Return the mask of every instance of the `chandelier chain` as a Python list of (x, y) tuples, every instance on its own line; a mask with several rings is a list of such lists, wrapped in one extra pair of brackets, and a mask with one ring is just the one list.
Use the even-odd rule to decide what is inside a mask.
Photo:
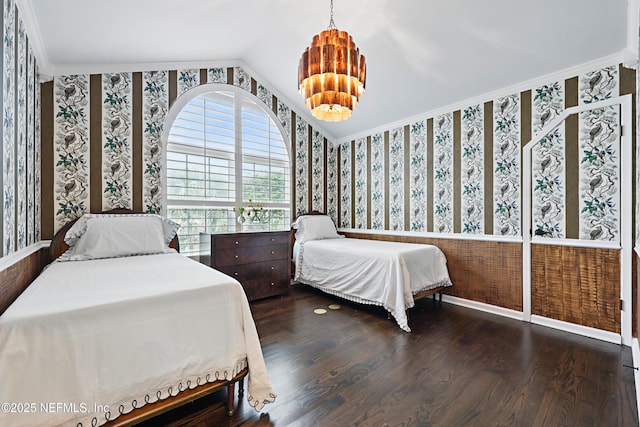
[(330, 22), (328, 28), (329, 29), (337, 29), (337, 28), (334, 21), (334, 15), (333, 0), (330, 0)]

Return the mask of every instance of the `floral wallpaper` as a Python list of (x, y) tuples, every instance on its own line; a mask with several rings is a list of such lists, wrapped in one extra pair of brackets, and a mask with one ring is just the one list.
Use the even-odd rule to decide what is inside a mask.
[(39, 185), (36, 186), (36, 174), (39, 173), (39, 160), (36, 164), (36, 147), (40, 148), (40, 138), (36, 139), (36, 117), (40, 115), (36, 107), (35, 97), (40, 95), (36, 93), (36, 87), (39, 88), (39, 84), (35, 84), (38, 78), (35, 66), (35, 57), (32, 49), (29, 47), (27, 57), (27, 69), (26, 74), (27, 82), (26, 93), (30, 94), (26, 100), (27, 115), (26, 128), (26, 173), (27, 209), (27, 236), (25, 244), (29, 244), (36, 241), (39, 234), (36, 227), (36, 223), (39, 223), (39, 216), (36, 216), (36, 206), (40, 205)]
[[(341, 144), (339, 148), (342, 158), (338, 172), (342, 178), (340, 192), (342, 227), (350, 227), (344, 216), (355, 210), (356, 223), (352, 227), (360, 227), (359, 212), (366, 209), (371, 219), (370, 229), (403, 231), (513, 236), (522, 236), (522, 155), (524, 138), (534, 137), (565, 109), (565, 105), (586, 104), (618, 96), (620, 92), (620, 72), (617, 64), (560, 81), (553, 81), (522, 92), (498, 97), (454, 111), (438, 115)], [(532, 209), (533, 233), (546, 238), (566, 238), (568, 221), (579, 221), (579, 239), (615, 241), (620, 238), (620, 159), (619, 149), (620, 131), (618, 106), (578, 114), (578, 125), (564, 123), (549, 132), (532, 151)], [(577, 155), (566, 147), (565, 126), (571, 126), (572, 138), (578, 138)], [(367, 140), (370, 168), (363, 178), (359, 157), (367, 151), (362, 145)], [(578, 185), (579, 197), (566, 198), (568, 179)], [(454, 135), (459, 135), (460, 152), (454, 154)], [(361, 188), (370, 188), (369, 198), (363, 203)], [(351, 184), (356, 186), (356, 201), (350, 200)], [(356, 155), (354, 171), (350, 170), (350, 155)], [(565, 86), (570, 81), (572, 90), (568, 96)], [(454, 122), (454, 113), (460, 114), (460, 122)], [(568, 160), (573, 170), (567, 170)]]
[(33, 138), (34, 144), (34, 162), (32, 166), (34, 170), (34, 211), (34, 238), (33, 242), (39, 241), (41, 237), (41, 219), (42, 215), (41, 196), (42, 173), (41, 166), (42, 157), (41, 148), (41, 85), (39, 84), (38, 69), (37, 63), (34, 56), (32, 63), (33, 67), (29, 66), (33, 73), (34, 87), (34, 93), (26, 98), (34, 100), (34, 134)]
[(15, 201), (16, 195), (14, 167), (15, 163), (15, 133), (16, 119), (15, 92), (16, 88), (15, 73), (15, 29), (16, 13), (14, 0), (5, 0), (3, 11), (3, 62), (2, 66), (3, 86), (3, 93), (2, 100), (3, 110), (2, 157), (4, 161), (2, 171), (3, 188), (2, 192), (3, 208), (3, 223), (2, 227), (3, 245), (3, 255), (16, 251), (15, 232), (16, 223), (15, 214)]
[(164, 158), (164, 149), (161, 138), (167, 113), (169, 109), (168, 100), (168, 71), (152, 71), (143, 73), (143, 180), (143, 207), (146, 212), (160, 214), (162, 209), (163, 192), (162, 183), (162, 173)]
[(312, 189), (311, 193), (312, 197), (312, 210), (315, 210), (323, 212), (325, 210), (324, 205), (324, 191), (325, 187), (324, 176), (324, 160), (325, 156), (324, 149), (324, 137), (317, 131), (313, 131), (312, 140), (312, 148), (311, 155), (312, 163), (311, 167), (312, 177)]
[(221, 83), (226, 84), (228, 79), (227, 76), (227, 68), (223, 67), (212, 68), (208, 69), (207, 78), (208, 78), (207, 83)]
[(290, 137), (291, 131), (291, 123), (292, 121), (291, 116), (291, 112), (290, 107), (285, 104), (281, 102), (278, 102), (277, 107), (277, 115), (280, 122), (282, 126), (285, 131), (286, 135)]
[(352, 175), (351, 163), (352, 153), (352, 144), (349, 142), (342, 144), (340, 152), (341, 153), (340, 164), (340, 198), (341, 202), (340, 217), (340, 227), (347, 228), (352, 228), (352, 219), (351, 215), (352, 211), (352, 187), (351, 183)]
[(54, 163), (55, 167), (54, 178), (54, 204), (55, 226), (56, 230), (70, 220), (74, 219), (83, 214), (89, 207), (89, 79), (88, 75), (69, 75), (55, 78), (54, 83)]
[(233, 85), (245, 90), (249, 92), (251, 91), (251, 78), (242, 67), (235, 67), (233, 75), (234, 81)]
[(179, 97), (187, 91), (191, 89), (200, 85), (200, 69), (187, 69), (183, 70), (177, 70), (177, 97)]
[(360, 229), (367, 229), (367, 183), (366, 179), (367, 169), (367, 139), (365, 136), (364, 138), (360, 138), (355, 141), (355, 222), (354, 227)]
[(308, 143), (308, 125), (306, 121), (300, 117), (296, 117), (296, 134), (295, 145), (296, 149), (295, 153), (296, 165), (294, 177), (295, 185), (295, 194), (296, 194), (294, 206), (296, 216), (308, 211), (309, 185), (308, 173), (309, 169), (308, 159), (309, 154)]
[(453, 117), (452, 113), (448, 113), (435, 117), (434, 142), (434, 231), (441, 233), (453, 233), (453, 159), (454, 155), (453, 150)]
[(338, 224), (338, 188), (337, 184), (338, 170), (337, 156), (338, 150), (329, 142), (326, 147), (327, 169), (326, 174), (327, 180), (326, 184), (327, 188), (327, 198), (326, 202), (327, 208), (326, 213), (333, 219), (334, 223)]
[(2, 217), (0, 256), (4, 256), (24, 248), (40, 240), (40, 158), (41, 154), (40, 135), (40, 90), (38, 68), (25, 26), (15, 0), (2, 0), (2, 60), (0, 72), (2, 79), (1, 109), (3, 118), (0, 145), (2, 155), (0, 203)]
[(483, 106), (479, 104), (463, 110), (461, 122), (462, 129), (461, 178), (461, 203), (462, 233), (484, 234), (484, 117)]
[[(169, 88), (173, 83), (183, 94), (196, 84), (215, 83), (228, 84), (231, 74), (233, 84), (246, 90), (252, 90), (252, 79), (242, 67), (230, 68), (219, 67), (206, 69), (206, 82), (198, 80), (204, 70), (177, 70), (174, 74), (168, 70), (148, 71), (137, 73), (107, 73), (96, 76), (57, 76), (53, 85), (54, 99), (52, 107), (55, 130), (54, 144), (56, 168), (53, 174), (55, 212), (43, 212), (45, 219), (55, 217), (52, 228), (54, 233), (63, 224), (97, 206), (102, 209), (118, 206), (130, 207), (141, 206), (144, 211), (158, 213), (163, 211), (164, 148), (161, 140), (171, 102)], [(275, 113), (288, 139), (293, 131), (293, 141), (289, 142), (291, 161), (294, 166), (292, 180), (294, 194), (292, 218), (312, 208), (323, 211), (333, 210), (337, 219), (338, 189), (327, 177), (327, 168), (332, 167), (336, 178), (338, 171), (337, 164), (330, 161), (331, 153), (337, 159), (337, 152), (322, 133), (312, 127), (283, 101), (274, 97), (264, 84), (257, 81), (253, 87), (256, 97)], [(90, 170), (91, 144), (100, 144), (101, 170)], [(102, 199), (98, 201), (90, 200), (89, 184), (100, 174)], [(89, 127), (99, 122), (101, 127), (102, 141), (90, 141)], [(133, 164), (136, 149), (141, 156), (140, 167)], [(88, 98), (99, 92), (100, 107)], [(142, 106), (139, 113), (133, 111), (133, 101)], [(100, 82), (99, 91), (93, 85), (97, 76)], [(134, 135), (135, 122), (141, 127)], [(95, 109), (96, 117), (91, 117), (91, 108)]]
[[(534, 228), (536, 234), (543, 237), (565, 238), (565, 146), (564, 123), (545, 136), (532, 151), (533, 189), (532, 204)], [(539, 134), (564, 108), (564, 82), (555, 82), (535, 88), (535, 94), (533, 98), (533, 135)]]
[(381, 133), (377, 133), (371, 136), (371, 169), (370, 173), (371, 187), (371, 228), (375, 230), (381, 230), (386, 228), (385, 217), (385, 192), (386, 182), (384, 168), (386, 155), (384, 141), (384, 135)]
[(421, 120), (410, 125), (409, 153), (410, 159), (410, 185), (409, 192), (410, 230), (421, 232), (426, 231), (427, 200), (427, 166), (426, 162), (427, 156), (427, 130), (425, 121)]
[(257, 91), (256, 95), (271, 111), (273, 108), (273, 98), (271, 92), (262, 84), (260, 82), (257, 86)]
[(103, 151), (102, 160), (103, 182), (103, 198), (102, 203), (103, 209), (108, 209), (132, 206), (132, 104), (132, 85), (130, 73), (102, 74), (103, 110), (102, 129), (103, 139), (102, 143)]
[(27, 205), (28, 201), (27, 182), (27, 99), (27, 43), (26, 34), (23, 21), (19, 18), (17, 29), (17, 40), (16, 71), (16, 94), (17, 98), (16, 103), (16, 112), (17, 116), (16, 125), (16, 135), (15, 174), (16, 195), (15, 199), (16, 209), (16, 244), (17, 248), (24, 248), (27, 244)]
[(493, 215), (494, 227), (493, 234), (500, 235), (519, 235), (521, 228), (521, 207), (520, 198), (521, 162), (520, 97), (517, 93), (507, 96), (498, 98), (493, 104), (493, 136), (494, 140), (493, 149)]
[[(581, 113), (579, 119), (579, 149), (580, 233), (580, 239), (595, 240), (619, 241), (620, 233), (619, 213), (620, 209), (619, 203), (620, 197), (619, 185), (620, 181), (620, 154), (618, 142), (620, 138), (620, 115), (618, 105)], [(580, 104), (587, 104), (614, 97), (619, 93), (618, 67), (609, 67), (579, 76)]]
[(404, 230), (404, 162), (404, 127), (399, 127), (390, 130), (389, 143), (389, 226), (390, 230)]

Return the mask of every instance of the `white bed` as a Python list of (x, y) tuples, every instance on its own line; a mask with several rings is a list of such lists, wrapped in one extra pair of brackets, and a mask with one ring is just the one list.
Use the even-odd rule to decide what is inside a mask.
[(244, 291), (237, 280), (174, 252), (148, 255), (52, 263), (0, 317), (0, 401), (14, 405), (0, 410), (0, 426), (40, 425), (100, 425), (138, 407), (175, 395), (180, 391), (220, 380), (230, 380), (248, 366), (249, 372), (247, 400), (258, 410), (276, 398), (270, 386), (257, 332)]
[(319, 289), (330, 294), (360, 303), (382, 306), (393, 316), (402, 330), (410, 332), (406, 314), (406, 310), (414, 306), (414, 298), (435, 292), (452, 285), (447, 269), (445, 256), (437, 246), (429, 245), (345, 238), (337, 233), (335, 226), (329, 217), (322, 215), (307, 215), (299, 217), (293, 226), (296, 231), (296, 240), (294, 246), (295, 280)]

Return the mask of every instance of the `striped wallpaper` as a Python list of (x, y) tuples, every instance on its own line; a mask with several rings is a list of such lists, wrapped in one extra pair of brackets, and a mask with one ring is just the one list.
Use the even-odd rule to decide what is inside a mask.
[(2, 63), (0, 69), (0, 79), (3, 83), (1, 101), (2, 121), (0, 143), (3, 161), (0, 167), (2, 184), (0, 199), (2, 222), (0, 229), (0, 238), (2, 242), (0, 256), (8, 255), (40, 240), (40, 180), (40, 87), (38, 75), (38, 66), (22, 18), (14, 0), (3, 0), (1, 18), (3, 22), (2, 39)]
[(493, 109), (488, 112), (493, 116), (491, 122), (492, 128), (492, 146), (488, 152), (493, 154), (493, 160), (491, 164), (491, 171), (493, 171), (493, 194), (491, 208), (487, 214), (493, 216), (493, 230), (484, 230), (486, 234), (507, 235), (519, 235), (521, 231), (521, 154), (521, 101), (519, 93), (499, 98), (493, 102)]
[(294, 173), (295, 201), (294, 205), (295, 209), (295, 215), (299, 215), (308, 211), (309, 199), (309, 154), (308, 123), (301, 117), (296, 117), (295, 136), (295, 165)]
[(355, 222), (354, 227), (361, 229), (367, 229), (367, 195), (368, 193), (366, 184), (367, 164), (367, 138), (361, 138), (355, 141), (355, 168), (354, 185), (356, 197), (354, 203)]
[[(521, 216), (522, 146), (567, 107), (596, 101), (632, 92), (633, 88), (623, 90), (620, 81), (635, 81), (634, 71), (618, 65), (613, 65), (562, 81), (553, 81), (528, 90), (432, 117), (340, 145), (339, 198), (341, 203), (339, 223), (342, 227), (429, 232), (449, 234), (521, 235)], [(533, 229), (548, 238), (575, 238), (592, 240), (615, 241), (620, 238), (619, 183), (620, 161), (617, 144), (620, 134), (618, 109), (612, 107), (582, 114), (551, 131), (533, 151)], [(362, 166), (368, 161), (366, 155), (371, 156), (369, 169)], [(577, 193), (579, 197), (567, 196), (571, 192)]]
[(274, 96), (263, 83), (257, 81), (240, 66), (203, 69), (170, 70), (59, 76), (43, 86), (47, 101), (43, 107), (43, 124), (53, 129), (43, 139), (46, 156), (42, 161), (54, 167), (45, 169), (45, 181), (52, 183), (42, 200), (42, 224), (44, 237), (50, 237), (64, 224), (85, 212), (124, 207), (160, 214), (163, 208), (163, 145), (161, 139), (167, 114), (177, 98), (196, 86), (210, 82), (231, 84), (251, 92), (276, 114), (286, 133), (286, 139), (293, 135), (292, 146), (294, 215), (313, 209), (332, 212), (337, 220), (337, 190), (327, 183), (327, 176), (337, 172), (335, 151), (324, 135), (313, 128), (289, 106)]
[(409, 195), (410, 201), (409, 205), (410, 219), (409, 229), (412, 231), (423, 232), (426, 230), (426, 225), (425, 212), (427, 196), (427, 153), (426, 149), (427, 145), (427, 126), (426, 121), (419, 121), (410, 125), (409, 155), (410, 157)]
[[(163, 147), (160, 138), (169, 109), (175, 100), (191, 88), (210, 82), (232, 84), (246, 89), (273, 110), (291, 140), (293, 208), (295, 214), (312, 209), (327, 211), (340, 226), (377, 230), (399, 230), (470, 234), (521, 235), (521, 145), (564, 108), (635, 91), (638, 75), (617, 64), (560, 81), (551, 81), (530, 89), (396, 127), (335, 146), (287, 104), (273, 95), (260, 79), (250, 75), (240, 66), (193, 69), (58, 76), (41, 86), (38, 79), (38, 65), (15, 0), (2, 0), (3, 39), (1, 108), (4, 117), (0, 139), (3, 160), (0, 176), (2, 180), (0, 241), (2, 257), (52, 235), (62, 224), (84, 212), (124, 206), (151, 212), (162, 212)], [(618, 110), (611, 108), (580, 115), (548, 136), (543, 147), (535, 152), (534, 227), (549, 236), (613, 241), (620, 238), (619, 201), (619, 152), (609, 143), (619, 137)], [(551, 187), (560, 189), (560, 196), (547, 194)], [(636, 241), (640, 239), (640, 226), (636, 226)], [(571, 191), (580, 195), (576, 198), (565, 196)]]
[(147, 212), (158, 214), (162, 213), (162, 194), (161, 190), (162, 184), (163, 145), (161, 139), (165, 120), (169, 109), (168, 86), (168, 73), (164, 71), (157, 72), (153, 71), (143, 73), (142, 80), (142, 90), (143, 102), (142, 106), (143, 148), (142, 165), (143, 185), (142, 192), (143, 198), (142, 209)]

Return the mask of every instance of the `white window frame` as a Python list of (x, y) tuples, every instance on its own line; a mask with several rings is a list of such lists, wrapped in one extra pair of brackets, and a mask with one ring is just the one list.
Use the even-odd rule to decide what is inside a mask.
[[(290, 215), (293, 215), (293, 190), (291, 177), (292, 165), (292, 157), (290, 139), (277, 116), (272, 109), (253, 94), (235, 86), (217, 83), (207, 83), (195, 87), (187, 91), (175, 100), (166, 117), (161, 139), (163, 145), (162, 202), (162, 214), (166, 217), (169, 203), (205, 208), (213, 206), (210, 202), (191, 200), (169, 200), (167, 192), (167, 163), (168, 141), (171, 129), (176, 119), (185, 106), (193, 99), (201, 95), (216, 91), (229, 92), (233, 93), (235, 102), (245, 95), (261, 106), (263, 111), (267, 113), (278, 129), (282, 137), (287, 153), (289, 174), (287, 178), (289, 182), (289, 201), (284, 203), (269, 203), (268, 207), (278, 209), (289, 209)], [(215, 205), (219, 207), (236, 208), (242, 207), (237, 197), (242, 197), (242, 179), (236, 179), (235, 184), (236, 201), (216, 201)], [(241, 139), (242, 131), (242, 109), (235, 104), (235, 136), (236, 146)], [(242, 175), (243, 156), (235, 155), (236, 178)]]

